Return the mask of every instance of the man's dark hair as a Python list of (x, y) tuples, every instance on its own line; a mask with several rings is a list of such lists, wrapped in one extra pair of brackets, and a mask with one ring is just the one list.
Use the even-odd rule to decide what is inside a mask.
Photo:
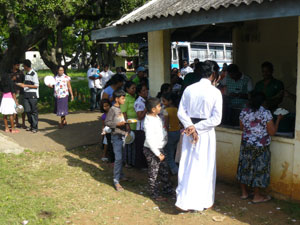
[(159, 103), (160, 105), (160, 100), (158, 98), (154, 98), (153, 97), (149, 98), (146, 102), (146, 108), (148, 113), (151, 113), (153, 108), (155, 108)]
[(252, 92), (251, 95), (249, 102), (249, 106), (254, 112), (258, 110), (263, 104), (266, 98), (264, 93), (262, 92)]
[(122, 89), (119, 89), (113, 92), (113, 99), (115, 100), (117, 98), (124, 96), (126, 96), (125, 90), (124, 92)]
[(107, 88), (109, 86), (114, 85), (118, 83), (124, 82), (124, 79), (122, 75), (120, 74), (116, 74), (114, 75), (113, 75), (111, 79), (107, 82), (104, 88)]
[(240, 72), (239, 69), (239, 67), (235, 64), (230, 64), (227, 68), (227, 72), (230, 74), (235, 74)]
[(93, 66), (93, 68), (98, 68), (98, 63), (94, 63)]
[(27, 66), (27, 67), (31, 68), (31, 61), (27, 59), (25, 61), (24, 59), (23, 65)]
[(274, 68), (272, 63), (267, 61), (263, 63), (262, 62), (261, 68), (268, 68), (272, 73), (274, 70)]
[(202, 67), (202, 78), (208, 78), (213, 74), (211, 73), (215, 73), (216, 76), (215, 79), (218, 79), (219, 73), (218, 75), (219, 69), (219, 68), (218, 64), (214, 61), (210, 60), (205, 60), (207, 61), (203, 62)]
[(109, 67), (108, 63), (107, 65), (106, 63), (104, 66), (105, 69), (105, 67)]
[(13, 67), (15, 65), (19, 65), (20, 63), (21, 62), (17, 60), (13, 62)]

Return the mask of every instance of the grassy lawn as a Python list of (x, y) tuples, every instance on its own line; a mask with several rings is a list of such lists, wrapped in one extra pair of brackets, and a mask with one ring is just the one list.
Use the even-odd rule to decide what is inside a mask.
[[(85, 225), (96, 224), (215, 224), (212, 218), (216, 216), (225, 217), (224, 224), (296, 224), (300, 218), (299, 209), (299, 204), (275, 200), (268, 204), (250, 205), (245, 201), (239, 201), (238, 190), (223, 184), (217, 184), (215, 208), (201, 213), (178, 214), (174, 206), (175, 200), (170, 198), (167, 203), (154, 203), (146, 194), (146, 182), (147, 172), (125, 169), (126, 175), (134, 178), (134, 182), (122, 183), (127, 191), (119, 193), (112, 188), (112, 167), (108, 164), (100, 162), (100, 152), (99, 145), (79, 148), (68, 152), (61, 151), (57, 152), (35, 153), (27, 151), (17, 156), (0, 154), (0, 224), (21, 224), (23, 220), (28, 220), (30, 224), (81, 224)], [(279, 206), (281, 210), (275, 210)], [(270, 214), (270, 210), (275, 213)]]
[[(69, 102), (69, 111), (72, 112), (80, 110), (88, 110), (90, 106), (89, 102), (90, 96), (90, 91), (88, 87), (88, 82), (86, 76), (86, 71), (82, 70), (68, 70), (68, 74), (71, 78), (71, 83), (75, 99), (73, 102)], [(53, 89), (51, 89), (44, 84), (43, 77), (49, 75), (53, 76), (50, 70), (39, 70), (38, 75), (40, 79), (40, 92), (39, 109), (39, 113), (49, 113), (53, 112), (54, 104)], [(129, 77), (134, 73), (129, 71), (128, 75)]]

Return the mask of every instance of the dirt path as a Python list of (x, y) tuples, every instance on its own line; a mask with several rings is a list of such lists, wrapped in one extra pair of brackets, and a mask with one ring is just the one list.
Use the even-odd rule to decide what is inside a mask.
[(100, 119), (99, 121), (100, 112), (75, 112), (77, 113), (72, 113), (67, 116), (68, 125), (63, 129), (58, 129), (58, 122), (60, 118), (53, 114), (45, 114), (39, 115), (39, 132), (35, 134), (28, 132), (21, 128), (19, 134), (8, 134), (4, 132), (3, 122), (1, 122), (0, 133), (7, 136), (25, 149), (29, 149), (36, 152), (44, 151), (48, 151), (69, 150), (79, 146), (95, 144), (99, 141), (100, 133)]

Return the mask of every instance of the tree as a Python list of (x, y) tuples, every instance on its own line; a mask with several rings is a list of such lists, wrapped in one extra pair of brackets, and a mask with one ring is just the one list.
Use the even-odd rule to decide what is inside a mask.
[(83, 11), (100, 1), (98, 0), (60, 0), (53, 1), (39, 0), (20, 0), (16, 1), (12, 0), (0, 0), (0, 22), (2, 34), (0, 41), (1, 50), (0, 55), (0, 73), (8, 70), (12, 67), (13, 61), (19, 60), (23, 58), (26, 51), (41, 42), (48, 39), (58, 28), (62, 29), (73, 24), (76, 19), (80, 19), (86, 16), (91, 18), (91, 15), (85, 15)]
[[(98, 61), (103, 52), (105, 57), (104, 61), (112, 57), (116, 50), (116, 46), (108, 45), (100, 45), (90, 40), (90, 31), (93, 29), (98, 29), (103, 27), (108, 23), (119, 18), (124, 14), (143, 4), (146, 0), (57, 0), (53, 1), (41, 0), (0, 0), (0, 73), (11, 69), (13, 62), (24, 58), (25, 51), (34, 47), (38, 48), (45, 63), (55, 74), (56, 68), (64, 62), (65, 65), (69, 65), (77, 60), (80, 54), (82, 59), (84, 68), (89, 62)], [(71, 62), (66, 59), (71, 57)], [(90, 51), (91, 57), (87, 56)]]

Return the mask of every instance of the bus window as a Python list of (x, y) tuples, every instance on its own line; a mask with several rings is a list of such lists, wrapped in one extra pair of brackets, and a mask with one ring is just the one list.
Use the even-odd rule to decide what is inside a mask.
[(172, 55), (174, 61), (177, 60), (177, 52), (176, 48), (173, 48), (172, 51), (173, 52)]

